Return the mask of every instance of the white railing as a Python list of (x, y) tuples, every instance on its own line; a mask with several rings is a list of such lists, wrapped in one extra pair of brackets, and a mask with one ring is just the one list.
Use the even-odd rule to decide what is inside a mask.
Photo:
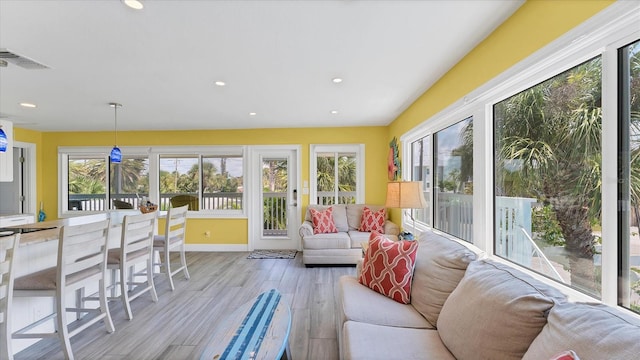
[(495, 254), (501, 256), (524, 266), (531, 267), (533, 249), (532, 242), (528, 240), (526, 234), (532, 234), (532, 205), (538, 201), (532, 198), (508, 197), (497, 196), (496, 198), (495, 215), (495, 246), (494, 250)]
[[(317, 204), (324, 205), (332, 205), (336, 203), (336, 196), (335, 192), (329, 191), (317, 191)], [(339, 191), (337, 195), (338, 204), (356, 204), (356, 191)]]
[(286, 193), (267, 192), (263, 192), (263, 236), (286, 236), (288, 232), (287, 206)]
[[(237, 209), (242, 209), (243, 203), (243, 193), (235, 192), (237, 193), (207, 193), (202, 196), (202, 202), (200, 209), (206, 210)], [(105, 194), (69, 194), (69, 210), (96, 211), (104, 211), (110, 208), (106, 203)], [(148, 194), (112, 194), (112, 199), (120, 200), (132, 204), (133, 208), (137, 209), (142, 196), (147, 198)], [(166, 211), (170, 206), (170, 199), (175, 196), (180, 195), (190, 195), (198, 197), (196, 193), (166, 193), (160, 195), (160, 201), (159, 208)]]
[(473, 196), (464, 194), (454, 193), (448, 193), (436, 192), (435, 216), (436, 224), (434, 227), (447, 233), (472, 243), (473, 239)]
[[(536, 257), (541, 260), (541, 265), (545, 265), (549, 272), (545, 271), (540, 265), (538, 271), (549, 276), (554, 277), (561, 282), (566, 283), (566, 282), (557, 270), (538, 246), (525, 229), (521, 227), (520, 228), (531, 245), (533, 249), (531, 254), (531, 258)], [(548, 275), (550, 271), (551, 275)]]
[[(534, 248), (532, 242), (527, 239), (524, 232), (528, 234), (532, 233), (532, 205), (538, 201), (532, 198), (506, 197), (498, 197), (496, 199), (495, 214), (496, 228), (495, 241), (495, 254), (509, 259), (525, 266), (531, 266)], [(436, 193), (435, 228), (470, 242), (473, 242), (473, 210), (472, 195), (449, 193)]]

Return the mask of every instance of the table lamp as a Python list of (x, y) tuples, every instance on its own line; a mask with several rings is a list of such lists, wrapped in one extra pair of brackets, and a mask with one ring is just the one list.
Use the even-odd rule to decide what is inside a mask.
[[(425, 200), (423, 194), (420, 181), (394, 181), (388, 183), (386, 201), (385, 206), (389, 208), (412, 209), (424, 209), (428, 205)], [(415, 231), (415, 219), (410, 212), (409, 216), (413, 221), (413, 228)], [(410, 233), (406, 234), (410, 236), (403, 235), (410, 239), (414, 236)]]

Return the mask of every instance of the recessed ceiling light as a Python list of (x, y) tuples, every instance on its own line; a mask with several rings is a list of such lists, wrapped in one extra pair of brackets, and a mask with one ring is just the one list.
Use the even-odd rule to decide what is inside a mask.
[(215, 85), (218, 86), (222, 87), (226, 85), (227, 84), (223, 81), (217, 81), (216, 80)]
[(37, 106), (35, 104), (23, 102), (19, 104), (23, 107), (32, 108), (36, 108)]
[(123, 3), (129, 7), (134, 9), (139, 10), (143, 9), (144, 6), (141, 1), (137, 0), (123, 0)]
[(249, 115), (251, 116), (255, 116), (258, 114), (255, 112), (250, 112)]
[(338, 114), (338, 111), (337, 110), (333, 110), (332, 109), (331, 114)]
[(333, 78), (332, 81), (332, 82), (337, 84), (342, 82), (343, 80), (342, 78), (336, 77), (337, 78)]

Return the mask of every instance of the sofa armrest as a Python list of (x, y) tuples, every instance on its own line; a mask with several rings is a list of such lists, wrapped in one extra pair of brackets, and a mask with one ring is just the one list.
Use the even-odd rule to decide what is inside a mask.
[(313, 235), (313, 227), (311, 222), (309, 221), (304, 221), (299, 228), (299, 234), (302, 238), (306, 236), (310, 236)]
[(398, 225), (393, 222), (389, 220), (385, 220), (384, 230), (384, 234), (390, 235), (394, 235), (398, 236), (400, 233), (400, 229)]

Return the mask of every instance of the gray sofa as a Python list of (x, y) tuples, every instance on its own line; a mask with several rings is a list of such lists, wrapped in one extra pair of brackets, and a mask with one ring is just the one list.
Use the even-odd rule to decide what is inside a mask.
[[(309, 205), (305, 216), (305, 220), (298, 229), (302, 240), (303, 254), (303, 261), (304, 265), (323, 264), (355, 264), (362, 259), (362, 251), (361, 244), (369, 241), (370, 232), (358, 231), (364, 207), (368, 207), (374, 212), (384, 207), (383, 206), (363, 204), (340, 204), (331, 206), (334, 220), (338, 233), (314, 234), (310, 209), (315, 209), (321, 211), (326, 209), (330, 206), (316, 205)], [(400, 231), (399, 227), (388, 219), (388, 211), (384, 226), (384, 235), (393, 240), (397, 240)]]
[(355, 276), (344, 276), (340, 278), (336, 291), (338, 341), (341, 359), (517, 359), (532, 360), (549, 359), (561, 352), (572, 350), (583, 360), (594, 359), (636, 359), (640, 353), (640, 319), (630, 314), (604, 305), (569, 302), (561, 292), (508, 265), (486, 259), (479, 253), (460, 243), (431, 232), (421, 235), (414, 271), (410, 304), (401, 304), (360, 284)]

